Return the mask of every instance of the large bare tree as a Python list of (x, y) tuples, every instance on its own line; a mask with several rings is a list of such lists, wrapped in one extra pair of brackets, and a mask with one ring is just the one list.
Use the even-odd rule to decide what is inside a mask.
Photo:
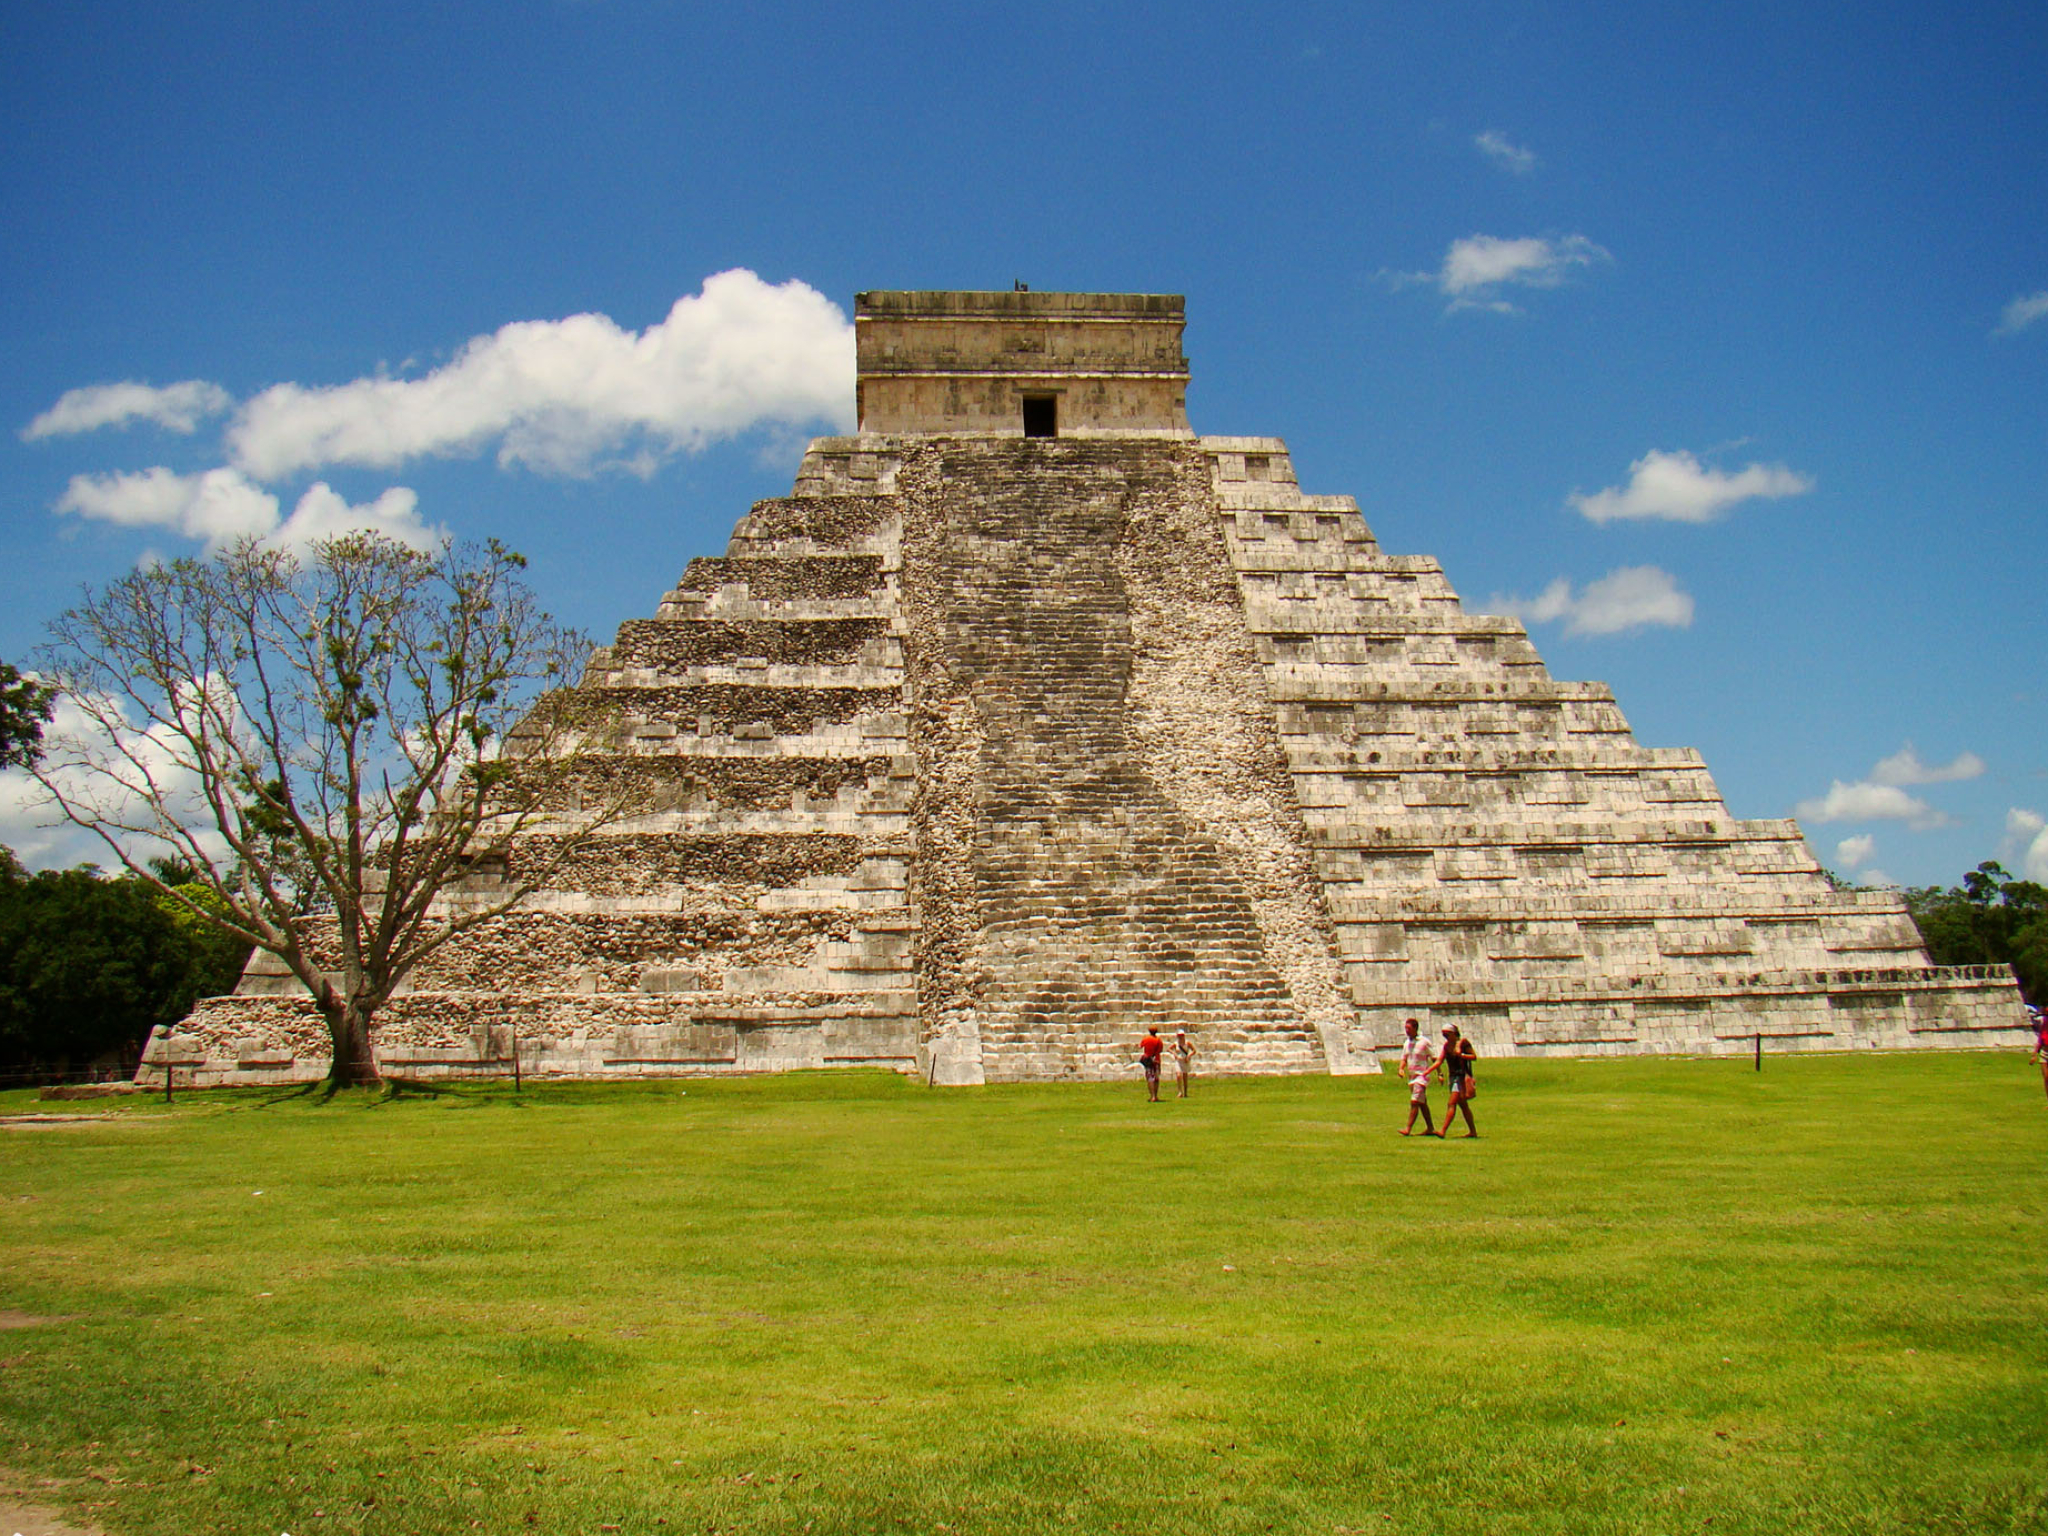
[[(524, 560), (495, 542), (422, 551), (379, 535), (355, 532), (294, 553), (244, 541), (214, 556), (147, 567), (94, 592), (54, 622), (38, 661), (68, 704), (33, 771), (65, 818), (100, 837), (120, 863), (215, 925), (280, 958), (309, 992), (332, 1037), (332, 1086), (377, 1083), (371, 1022), (407, 976), (437, 948), (516, 904), (597, 831), (629, 811), (629, 790), (608, 767), (602, 730), (574, 688), (589, 642), (552, 621), (521, 577)], [(188, 863), (226, 915), (182, 897), (150, 868), (169, 849)], [(451, 884), (481, 870), (459, 901), (446, 900)], [(508, 858), (512, 841), (523, 834), (545, 834)]]

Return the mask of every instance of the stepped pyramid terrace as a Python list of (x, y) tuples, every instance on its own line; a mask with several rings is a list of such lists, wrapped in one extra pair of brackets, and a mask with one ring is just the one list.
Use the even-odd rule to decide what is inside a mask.
[[(880, 1065), (950, 1083), (1126, 1076), (1144, 1027), (1188, 1028), (1210, 1073), (1371, 1072), (1396, 1048), (1405, 1016), (1463, 1028), (1482, 1056), (1745, 1052), (2004, 1045), (2028, 1039), (2020, 996), (2004, 968), (1932, 968), (1896, 893), (1830, 888), (1790, 820), (1734, 820), (1695, 751), (1640, 747), (1606, 686), (1551, 678), (1519, 621), (1467, 614), (1435, 560), (1384, 551), (1349, 497), (1302, 493), (1278, 438), (1198, 436), (1186, 424), (1182, 300), (1150, 295), (872, 292), (857, 299), (859, 433), (812, 442), (790, 493), (740, 517), (725, 555), (690, 560), (676, 587), (592, 656), (581, 685), (610, 712), (624, 765), (659, 786), (663, 810), (614, 826), (519, 909), (434, 956), (379, 1017), (382, 1070), (419, 1077), (521, 1067), (536, 1076), (631, 1077)], [(259, 955), (239, 988), (151, 1040), (141, 1080), (178, 1061), (180, 1082), (297, 1082), (325, 1074), (327, 1035), (297, 983)]]

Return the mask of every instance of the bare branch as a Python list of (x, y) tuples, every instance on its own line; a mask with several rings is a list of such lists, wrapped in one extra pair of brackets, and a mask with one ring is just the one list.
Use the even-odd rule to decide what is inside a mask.
[[(450, 940), (509, 911), (597, 834), (637, 807), (633, 776), (606, 772), (588, 746), (599, 733), (569, 687), (589, 643), (552, 622), (519, 577), (524, 561), (496, 543), (424, 553), (370, 533), (317, 543), (305, 558), (245, 541), (206, 561), (184, 560), (130, 574), (58, 618), (44, 653), (49, 677), (75, 707), (76, 728), (51, 734), (35, 776), (66, 819), (97, 834), (122, 865), (164, 891), (145, 859), (166, 846), (190, 864), (226, 915), (169, 892), (189, 912), (280, 958), (313, 997), (333, 1036), (335, 1082), (374, 1080), (368, 1024), (406, 975)], [(482, 860), (501, 860), (512, 840), (543, 830), (548, 851), (496, 884), (449, 898)]]

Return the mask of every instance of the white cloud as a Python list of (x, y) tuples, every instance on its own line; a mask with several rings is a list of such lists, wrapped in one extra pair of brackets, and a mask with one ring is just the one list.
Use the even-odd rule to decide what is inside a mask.
[(2048, 289), (2014, 298), (2003, 309), (2000, 323), (1994, 331), (1995, 336), (2014, 334), (2048, 317)]
[(2017, 863), (2025, 879), (2048, 884), (2048, 819), (2034, 810), (2014, 807), (2008, 810), (2005, 827), (2006, 835), (2004, 857)]
[(233, 469), (221, 468), (194, 475), (181, 475), (161, 466), (142, 471), (73, 476), (56, 510), (127, 527), (166, 527), (217, 548), (237, 537), (267, 535), (279, 524), (279, 500)]
[(27, 869), (68, 868), (84, 862), (113, 863), (109, 853), (96, 837), (66, 823), (48, 825), (58, 814), (48, 806), (42, 790), (24, 770), (11, 768), (0, 772), (0, 844), (12, 851)]
[(188, 380), (161, 387), (130, 381), (77, 388), (66, 392), (51, 408), (36, 416), (20, 434), (25, 441), (75, 434), (112, 426), (123, 426), (137, 420), (147, 420), (177, 433), (190, 434), (204, 418), (225, 413), (232, 404), (232, 397), (218, 385), (202, 380)]
[(424, 525), (417, 512), (417, 493), (403, 486), (387, 488), (372, 502), (353, 506), (325, 483), (317, 482), (304, 493), (289, 517), (266, 542), (279, 546), (300, 547), (356, 530), (372, 531), (422, 550), (432, 550), (446, 539), (446, 529)]
[(700, 294), (679, 299), (664, 320), (636, 334), (600, 314), (514, 323), (465, 344), (449, 364), (416, 379), (364, 378), (330, 388), (281, 383), (248, 400), (231, 424), (227, 440), (233, 464), (260, 481), (336, 463), (388, 467), (422, 455), (475, 455), (495, 443), (498, 461), (561, 474), (586, 474), (607, 457), (634, 450), (691, 451), (761, 424), (821, 422), (851, 426), (854, 376), (853, 328), (839, 308), (801, 281), (773, 286), (738, 268), (706, 278)]
[[(1951, 816), (1907, 791), (1909, 787), (1969, 780), (1984, 774), (1986, 764), (1975, 754), (1964, 750), (1946, 765), (1931, 765), (1921, 759), (1914, 744), (1907, 741), (1899, 751), (1879, 761), (1864, 779), (1850, 782), (1834, 780), (1825, 796), (1799, 801), (1793, 813), (1802, 820), (1818, 822), (1898, 820), (1917, 832), (1953, 825)], [(1845, 840), (1837, 851), (1841, 853), (1868, 840), (1856, 836)]]
[(405, 487), (391, 487), (370, 503), (353, 507), (323, 482), (314, 484), (302, 496), (288, 519), (282, 516), (280, 500), (233, 468), (220, 468), (187, 477), (158, 466), (142, 472), (75, 476), (56, 509), (127, 527), (164, 527), (202, 541), (210, 552), (240, 537), (256, 537), (278, 545), (298, 546), (352, 529), (372, 529), (419, 548), (432, 548), (444, 535), (442, 530), (425, 526), (418, 517), (416, 493)]
[(1843, 839), (1837, 844), (1835, 856), (1838, 863), (1846, 870), (1853, 870), (1868, 863), (1875, 851), (1876, 841), (1872, 834), (1860, 834)]
[(1733, 505), (1752, 498), (1774, 499), (1808, 493), (1815, 481), (1782, 465), (1752, 464), (1735, 473), (1704, 466), (1687, 450), (1668, 453), (1653, 449), (1631, 464), (1631, 477), (1626, 487), (1605, 489), (1590, 495), (1574, 492), (1566, 500), (1595, 523), (1621, 519), (1663, 519), (1695, 523), (1709, 522)]
[(1606, 251), (1583, 236), (1575, 234), (1553, 239), (1530, 237), (1507, 239), (1478, 234), (1452, 243), (1437, 274), (1422, 275), (1452, 300), (1451, 309), (1480, 308), (1506, 313), (1514, 312), (1515, 306), (1500, 296), (1499, 289), (1509, 286), (1543, 289), (1559, 287), (1575, 270), (1611, 259)]
[(1538, 158), (1532, 150), (1514, 144), (1498, 131), (1490, 129), (1475, 135), (1473, 144), (1496, 165), (1514, 174), (1525, 174), (1534, 169)]
[(1985, 772), (1985, 762), (1972, 752), (1964, 751), (1946, 765), (1930, 765), (1921, 760), (1913, 743), (1907, 742), (1900, 751), (1876, 763), (1870, 775), (1870, 781), (1878, 785), (1913, 786), (1975, 779)]
[(1568, 635), (1606, 635), (1652, 626), (1687, 628), (1694, 618), (1694, 602), (1670, 574), (1655, 566), (1622, 567), (1589, 584), (1576, 595), (1568, 578), (1558, 577), (1533, 599), (1495, 595), (1481, 611), (1513, 615), (1527, 622), (1547, 623), (1563, 620)]
[(1860, 781), (1847, 783), (1836, 779), (1824, 796), (1799, 801), (1793, 814), (1803, 821), (1819, 822), (1896, 820), (1919, 832), (1952, 824), (1949, 816), (1897, 786)]
[[(29, 869), (66, 868), (89, 862), (113, 869), (118, 861), (100, 837), (64, 819), (40, 784), (22, 769), (0, 771), (0, 839)], [(167, 729), (138, 727), (123, 713), (125, 724), (113, 733), (120, 751), (162, 788), (165, 804), (182, 817), (203, 825), (205, 806), (199, 778)], [(44, 737), (53, 764), (74, 742), (110, 740), (99, 720), (68, 695), (59, 695)], [(50, 767), (70, 792), (95, 800), (111, 814), (135, 823), (145, 818), (145, 802), (96, 779)], [(130, 852), (145, 857), (166, 848), (159, 840), (136, 836), (123, 842)]]

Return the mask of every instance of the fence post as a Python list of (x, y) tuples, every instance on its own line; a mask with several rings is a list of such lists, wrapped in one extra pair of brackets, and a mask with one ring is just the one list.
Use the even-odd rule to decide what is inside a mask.
[(519, 1040), (516, 1022), (509, 1026), (510, 1046), (516, 1095), (521, 1092), (521, 1072), (519, 1056)]
[(1755, 1068), (1756, 1072), (1761, 1072), (1762, 1044), (1762, 1035), (1759, 1030), (1755, 1036)]
[(165, 1097), (167, 1106), (173, 1102), (174, 1075), (176, 1063), (174, 1058), (170, 1057), (167, 1052), (165, 1059), (165, 1066), (166, 1082)]

